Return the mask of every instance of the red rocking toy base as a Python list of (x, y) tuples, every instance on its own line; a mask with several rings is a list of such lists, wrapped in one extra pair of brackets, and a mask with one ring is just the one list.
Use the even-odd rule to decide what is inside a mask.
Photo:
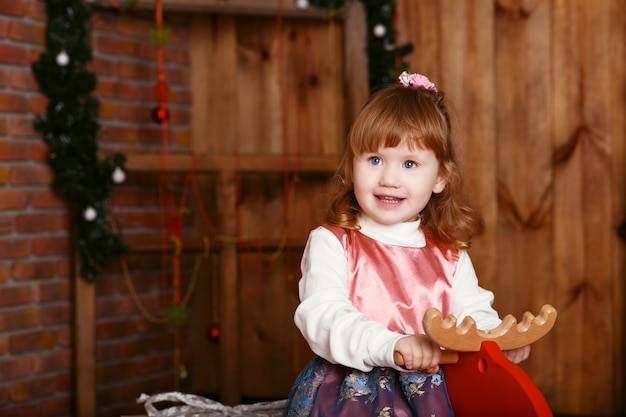
[(521, 368), (510, 361), (503, 353), (496, 342), (487, 340), (482, 342), (480, 350), (476, 352), (459, 352), (457, 364), (444, 365), (445, 378), (450, 398), (456, 417), (552, 417), (553, 415), (545, 398), (529, 376)]

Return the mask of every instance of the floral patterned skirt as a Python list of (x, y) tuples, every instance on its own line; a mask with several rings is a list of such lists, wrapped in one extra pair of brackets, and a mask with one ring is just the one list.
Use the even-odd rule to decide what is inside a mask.
[(365, 372), (330, 363), (319, 357), (315, 357), (306, 366), (295, 381), (288, 398), (284, 416), (289, 417), (311, 416), (315, 417), (330, 416), (346, 417), (365, 416), (389, 417), (393, 416), (410, 417), (454, 417), (446, 389), (442, 370), (434, 374), (428, 374), (419, 371), (411, 372), (400, 372), (390, 368), (375, 368), (371, 371)]

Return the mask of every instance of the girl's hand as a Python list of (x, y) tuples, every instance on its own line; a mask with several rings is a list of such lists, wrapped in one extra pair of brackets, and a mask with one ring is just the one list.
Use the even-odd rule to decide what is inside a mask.
[(523, 347), (511, 350), (507, 350), (503, 351), (506, 357), (514, 363), (518, 364), (528, 358), (531, 350), (530, 345), (528, 345)]
[(440, 347), (425, 335), (421, 334), (419, 335), (410, 335), (402, 338), (397, 341), (395, 347), (395, 351), (400, 353), (404, 359), (404, 367), (409, 370), (423, 370), (429, 374), (438, 372), (442, 352)]

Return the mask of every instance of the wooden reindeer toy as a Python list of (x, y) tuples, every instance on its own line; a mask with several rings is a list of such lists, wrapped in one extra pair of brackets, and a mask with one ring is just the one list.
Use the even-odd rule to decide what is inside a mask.
[[(423, 319), (424, 330), (429, 337), (445, 349), (440, 363), (445, 366), (445, 377), (449, 395), (456, 417), (549, 417), (553, 415), (544, 397), (532, 380), (523, 370), (508, 359), (501, 351), (513, 349), (532, 344), (548, 333), (556, 322), (557, 310), (548, 303), (542, 307), (539, 315), (535, 317), (529, 312), (525, 313), (520, 323), (511, 315), (507, 315), (499, 326), (489, 331), (478, 330), (475, 321), (470, 317), (466, 317), (458, 327), (456, 318), (451, 315), (444, 319), (437, 309), (429, 309)], [(397, 351), (394, 360), (401, 367), (405, 361)]]

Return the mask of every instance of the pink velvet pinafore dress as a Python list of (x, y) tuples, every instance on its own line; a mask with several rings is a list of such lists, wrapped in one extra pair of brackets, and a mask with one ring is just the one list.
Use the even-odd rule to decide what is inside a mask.
[[(331, 226), (325, 226), (338, 238), (344, 249), (348, 265), (348, 285), (351, 303), (369, 319), (383, 323), (391, 330), (404, 334), (423, 334), (422, 320), (425, 313), (430, 307), (436, 307), (446, 316), (450, 311), (451, 288), (452, 279), (459, 255), (457, 250), (437, 242), (426, 234), (426, 246), (421, 248), (382, 243), (357, 231)], [(338, 416), (343, 417), (366, 416), (386, 416), (445, 417), (454, 415), (446, 390), (443, 370), (431, 375), (420, 371), (401, 372), (392, 368), (376, 367), (367, 372), (331, 363), (318, 356), (310, 361), (297, 378), (289, 395), (284, 415), (289, 417), (302, 416)]]

